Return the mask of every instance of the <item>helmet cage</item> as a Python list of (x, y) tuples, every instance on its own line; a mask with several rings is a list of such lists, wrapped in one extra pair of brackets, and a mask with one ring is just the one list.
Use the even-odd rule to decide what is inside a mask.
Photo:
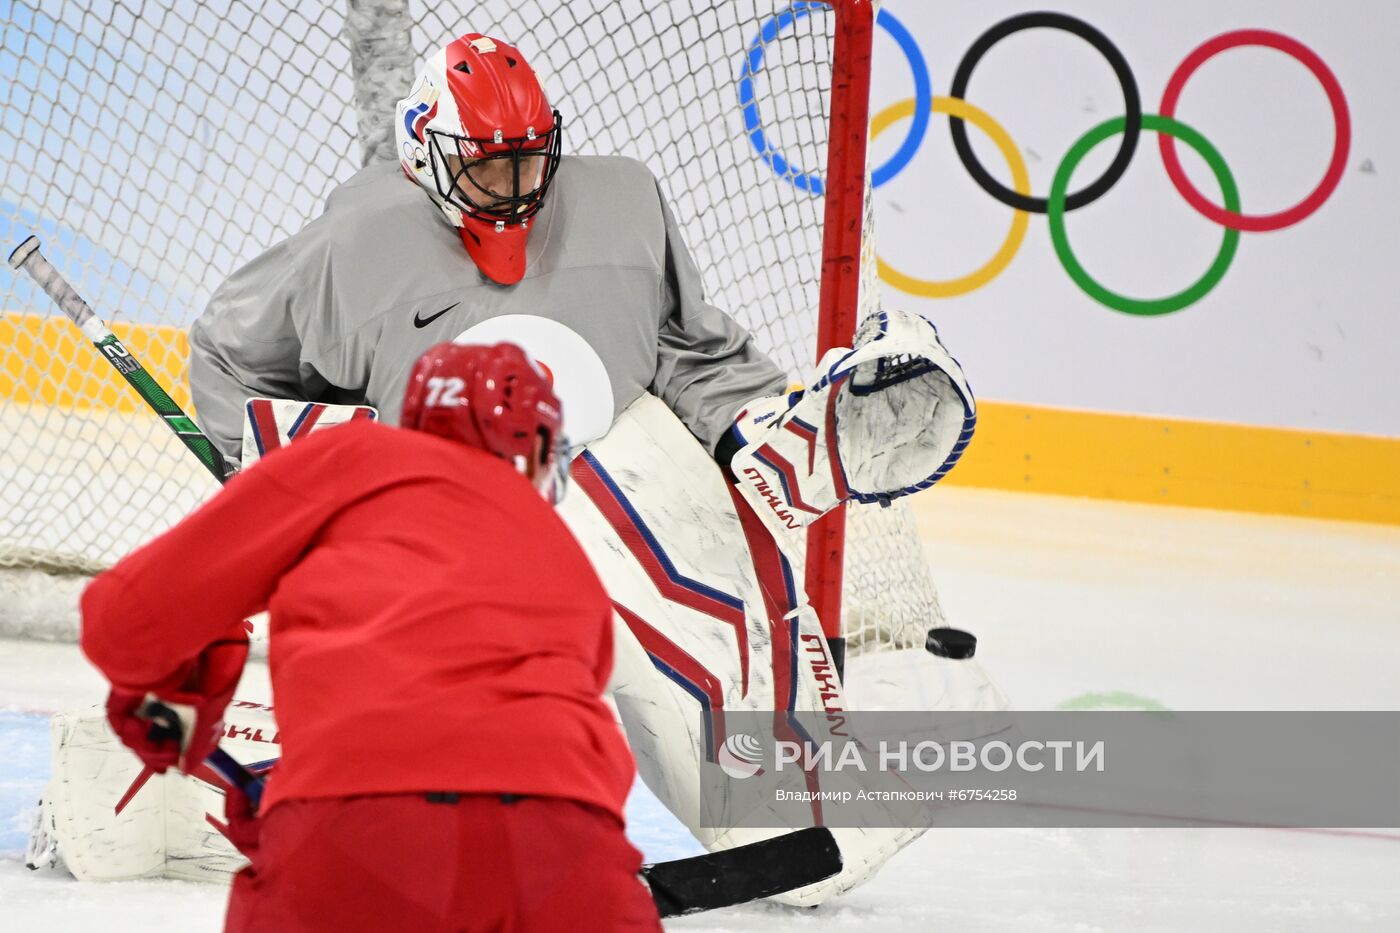
[[(539, 211), (560, 163), (562, 153), (561, 116), (557, 110), (553, 112), (553, 127), (545, 133), (510, 138), (496, 137), (490, 139), (456, 135), (429, 128), (425, 130), (433, 177), (439, 197), (468, 216), (503, 224), (521, 224)], [(509, 192), (488, 189), (477, 177), (483, 163), (509, 162)], [(544, 163), (537, 180), (521, 178), (522, 162), (533, 157), (543, 157)], [(449, 156), (456, 159), (454, 168)], [(530, 187), (522, 189), (522, 181)]]

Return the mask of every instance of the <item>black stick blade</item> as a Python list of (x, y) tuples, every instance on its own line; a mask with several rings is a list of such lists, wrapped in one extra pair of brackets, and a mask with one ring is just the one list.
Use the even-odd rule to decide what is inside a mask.
[(641, 873), (649, 885), (661, 918), (731, 906), (782, 893), (815, 883), (838, 873), (843, 866), (839, 849), (829, 828), (812, 827), (720, 852), (643, 866)]

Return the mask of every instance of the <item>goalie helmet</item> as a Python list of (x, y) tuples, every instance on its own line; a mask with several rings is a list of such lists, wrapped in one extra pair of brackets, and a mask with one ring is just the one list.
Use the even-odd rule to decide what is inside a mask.
[(466, 345), (447, 342), (434, 345), (418, 358), (410, 372), (400, 418), (401, 427), (422, 431), (467, 444), (510, 461), (542, 494), (556, 502), (563, 496), (568, 468), (568, 446), (562, 431), (562, 410), (546, 373), (517, 345), (505, 342), (492, 345)]
[(560, 114), (552, 109), (535, 74), (516, 47), (474, 32), (454, 41), (429, 58), (408, 96), (398, 103), (395, 132), (401, 166), (408, 178), (421, 186), (459, 231), (463, 244), (482, 273), (499, 284), (516, 284), (525, 274), (525, 250), (531, 219), (539, 210), (561, 159)]

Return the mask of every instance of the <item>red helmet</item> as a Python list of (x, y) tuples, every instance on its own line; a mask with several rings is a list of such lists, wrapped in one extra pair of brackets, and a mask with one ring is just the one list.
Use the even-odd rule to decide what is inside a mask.
[(429, 57), (409, 96), (399, 102), (396, 130), (401, 165), (410, 179), (421, 185), (458, 228), (465, 247), (483, 273), (500, 284), (517, 283), (525, 273), (525, 247), (530, 218), (538, 212), (561, 159), (560, 116), (550, 105), (536, 75), (515, 46), (471, 32)]
[(562, 496), (567, 469), (567, 443), (563, 437), (561, 405), (547, 377), (519, 346), (505, 342), (492, 345), (466, 345), (447, 342), (434, 345), (418, 358), (409, 375), (399, 425), (461, 442), (506, 459), (556, 501)]

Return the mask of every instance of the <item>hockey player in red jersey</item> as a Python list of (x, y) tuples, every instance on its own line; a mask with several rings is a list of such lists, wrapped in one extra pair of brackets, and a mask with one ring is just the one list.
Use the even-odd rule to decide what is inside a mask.
[[(108, 717), (119, 736), (152, 768), (192, 770), (212, 748), (248, 649), (241, 620), (264, 609), (270, 612), (270, 663), (282, 750), (255, 821), (232, 797), (233, 835), (253, 861), (236, 879), (225, 928), (231, 931), (372, 930), (659, 930), (656, 908), (637, 874), (641, 858), (623, 835), (622, 808), (634, 774), (633, 759), (601, 695), (613, 664), (612, 609), (595, 572), (549, 502), (564, 482), (560, 406), (544, 375), (515, 345), (430, 347), (410, 371), (399, 430), (363, 420), (326, 430), (264, 458), (187, 519), (95, 579), (83, 595), (82, 649), (112, 682)], [(182, 712), (183, 742), (161, 734), (142, 712), (153, 699)]]

